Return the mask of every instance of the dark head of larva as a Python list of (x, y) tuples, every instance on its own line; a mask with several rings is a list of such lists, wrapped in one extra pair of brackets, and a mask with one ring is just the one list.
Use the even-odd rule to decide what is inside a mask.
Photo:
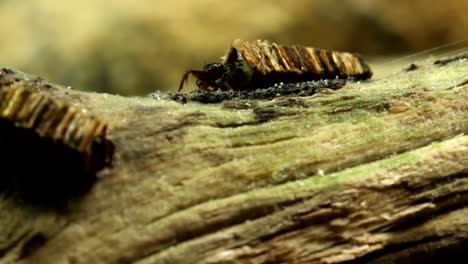
[(219, 89), (224, 84), (227, 73), (227, 68), (224, 64), (218, 63), (211, 63), (204, 66), (202, 70), (190, 70), (186, 72), (183, 76), (178, 90), (182, 90), (185, 82), (187, 81), (190, 74), (194, 75), (198, 79), (196, 83), (199, 88), (203, 90)]
[(253, 74), (253, 69), (243, 60), (235, 60), (224, 63), (211, 63), (204, 66), (202, 70), (188, 70), (183, 76), (179, 87), (179, 91), (182, 90), (184, 84), (187, 80), (190, 74), (194, 76), (198, 79), (196, 83), (200, 90), (213, 91), (220, 90), (224, 91), (233, 90), (239, 90), (246, 86), (250, 81)]

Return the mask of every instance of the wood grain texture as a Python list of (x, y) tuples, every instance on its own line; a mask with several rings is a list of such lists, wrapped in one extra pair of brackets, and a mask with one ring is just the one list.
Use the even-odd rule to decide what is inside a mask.
[(58, 100), (64, 100), (94, 114), (108, 124), (108, 137), (115, 145), (113, 166), (98, 173), (98, 180), (88, 192), (59, 202), (60, 206), (46, 206), (37, 202), (23, 201), (11, 190), (0, 192), (0, 263), (342, 263), (383, 263), (402, 262), (423, 263), (462, 253), (468, 242), (468, 130), (468, 60), (459, 59), (443, 65), (421, 64), (415, 70), (399, 72), (382, 79), (359, 83), (349, 82), (337, 91), (326, 90), (309, 97), (279, 97), (273, 100), (237, 100), (213, 104), (190, 103), (184, 104), (169, 100), (163, 92), (144, 98), (80, 92), (53, 85), (47, 90), (43, 81), (34, 83), (30, 77), (16, 74), (5, 74), (2, 79), (17, 78)]

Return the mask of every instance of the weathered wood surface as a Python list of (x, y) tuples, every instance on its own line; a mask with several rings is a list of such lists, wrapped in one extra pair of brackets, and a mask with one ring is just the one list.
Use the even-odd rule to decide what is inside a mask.
[(12, 190), (0, 192), (0, 263), (338, 263), (346, 261), (350, 263), (422, 263), (457, 255), (461, 258), (468, 247), (468, 116), (468, 59), (433, 65), (428, 62), (381, 79), (362, 83), (349, 82), (340, 91), (325, 90), (310, 97), (279, 97), (273, 100), (237, 100), (216, 104), (180, 103), (165, 99), (164, 93), (143, 98), (81, 92), (56, 86), (46, 87), (44, 81), (23, 76), (18, 82), (87, 110), (109, 123), (108, 137), (116, 144), (112, 167), (99, 172), (99, 179), (87, 193), (60, 202), (60, 206), (47, 206), (38, 202), (21, 200)]

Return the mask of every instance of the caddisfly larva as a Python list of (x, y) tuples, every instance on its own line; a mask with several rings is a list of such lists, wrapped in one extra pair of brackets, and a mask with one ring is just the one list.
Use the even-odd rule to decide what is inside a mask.
[(352, 78), (362, 80), (370, 78), (373, 74), (370, 68), (359, 55), (353, 53), (333, 51), (301, 46), (290, 46), (280, 45), (266, 41), (257, 41), (252, 43), (236, 39), (223, 58), (222, 63), (211, 63), (204, 66), (202, 70), (189, 70), (183, 76), (179, 88), (179, 92), (191, 74), (198, 79), (196, 83), (199, 89), (211, 91), (218, 90), (248, 90), (268, 87), (279, 82), (289, 83), (294, 82), (302, 82), (323, 79), (341, 79)]

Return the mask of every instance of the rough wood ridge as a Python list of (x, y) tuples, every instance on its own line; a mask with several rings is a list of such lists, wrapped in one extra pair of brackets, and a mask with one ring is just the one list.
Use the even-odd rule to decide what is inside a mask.
[[(350, 82), (338, 90), (323, 89), (310, 97), (280, 96), (271, 100), (237, 99), (211, 104), (193, 102), (179, 103), (163, 92), (147, 97), (125, 97), (68, 90), (56, 85), (47, 88), (45, 83), (20, 74), (2, 74), (3, 81), (17, 78), (19, 84), (31, 86), (53, 98), (86, 110), (108, 124), (108, 137), (115, 145), (112, 167), (100, 171), (92, 188), (79, 195), (58, 200), (51, 205), (25, 199), (15, 192), (15, 186), (0, 188), (0, 263), (344, 263), (436, 263), (456, 256), (463, 261), (468, 242), (468, 61), (463, 55), (444, 63), (416, 62), (414, 66), (382, 79), (358, 83)], [(13, 162), (4, 154), (1, 161)]]

